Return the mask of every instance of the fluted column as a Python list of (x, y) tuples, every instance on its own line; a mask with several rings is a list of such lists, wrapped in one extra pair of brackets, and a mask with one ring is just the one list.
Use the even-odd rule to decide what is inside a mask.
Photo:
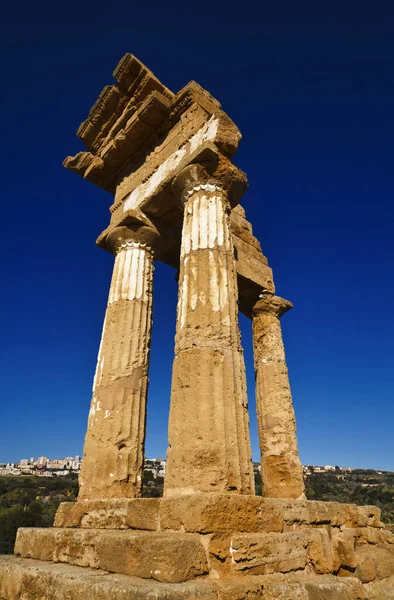
[(92, 398), (80, 477), (79, 499), (110, 498), (132, 498), (141, 496), (144, 451), (149, 354), (151, 334), (152, 304), (153, 254), (150, 247), (138, 241), (127, 239), (117, 243), (116, 255), (94, 381)]
[(302, 498), (305, 490), (301, 463), (299, 459), (295, 418), (279, 318), (284, 313), (292, 307), (292, 303), (271, 294), (266, 294), (253, 308), (253, 335), (256, 382), (256, 404), (261, 453), (261, 470), (263, 485), (263, 496), (273, 498)]
[(233, 492), (245, 494), (255, 493), (251, 455), (244, 361), (238, 324), (237, 285), (232, 240), (229, 228), (229, 204), (225, 193), (217, 184), (204, 184), (186, 189), (183, 197), (185, 202), (181, 249), (175, 356), (173, 370), (169, 427), (169, 444), (164, 492), (166, 496), (204, 492)]

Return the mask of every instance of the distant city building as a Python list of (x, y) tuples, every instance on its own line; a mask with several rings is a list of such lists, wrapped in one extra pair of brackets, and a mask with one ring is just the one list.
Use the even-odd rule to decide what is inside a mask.
[[(17, 463), (0, 463), (0, 475), (9, 475), (13, 476), (26, 475), (34, 475), (47, 477), (64, 476), (73, 473), (79, 473), (81, 468), (82, 460), (81, 456), (77, 455), (74, 457), (56, 458), (52, 460), (45, 456), (38, 457), (36, 462), (32, 456), (30, 460), (23, 458)], [(350, 473), (354, 470), (349, 467), (337, 467), (330, 465), (321, 466), (315, 465), (303, 465), (303, 473), (305, 478), (313, 474), (336, 472), (339, 473)], [(144, 464), (144, 470), (152, 473), (154, 480), (158, 477), (164, 478), (166, 471), (166, 459), (158, 457), (154, 458), (146, 458)], [(253, 462), (253, 469), (255, 474), (261, 473), (261, 466), (260, 462)], [(377, 471), (378, 476), (382, 474), (382, 471)], [(148, 485), (155, 485), (153, 481)], [(366, 484), (372, 487), (374, 484)]]

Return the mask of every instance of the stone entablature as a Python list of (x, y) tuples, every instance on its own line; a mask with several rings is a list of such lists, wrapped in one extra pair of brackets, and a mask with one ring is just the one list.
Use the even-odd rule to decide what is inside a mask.
[[(174, 95), (136, 58), (127, 53), (113, 73), (118, 84), (104, 87), (88, 118), (79, 128), (77, 133), (87, 146), (87, 150), (65, 160), (63, 165), (116, 196), (111, 207), (111, 224), (98, 239), (98, 244), (105, 247), (105, 237), (110, 229), (124, 225), (136, 211), (155, 221), (157, 225), (170, 230), (171, 242), (159, 258), (178, 270), (180, 241), (183, 214), (172, 188), (173, 178), (190, 163), (201, 163), (207, 168), (212, 178), (220, 180), (229, 189), (229, 198), (233, 207), (238, 203), (247, 186), (246, 176), (232, 162), (231, 158), (236, 152), (241, 136), (238, 129), (221, 107), (220, 103), (194, 81)], [(245, 216), (239, 212), (231, 218), (231, 228), (237, 253), (236, 265), (239, 283), (240, 310), (249, 316), (253, 306), (262, 290), (274, 292), (273, 274)]]

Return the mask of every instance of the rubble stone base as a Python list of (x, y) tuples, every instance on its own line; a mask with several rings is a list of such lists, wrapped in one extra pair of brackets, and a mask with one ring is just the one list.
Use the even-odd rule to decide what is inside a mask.
[(361, 507), (337, 503), (271, 499), (233, 494), (199, 494), (191, 496), (150, 499), (83, 501), (62, 504), (57, 514), (54, 528), (21, 528), (18, 532), (14, 557), (0, 557), (0, 600), (71, 600), (89, 597), (97, 599), (175, 599), (182, 598), (218, 600), (268, 599), (289, 600), (394, 600), (394, 533), (386, 528), (380, 519), (380, 510), (372, 506)]

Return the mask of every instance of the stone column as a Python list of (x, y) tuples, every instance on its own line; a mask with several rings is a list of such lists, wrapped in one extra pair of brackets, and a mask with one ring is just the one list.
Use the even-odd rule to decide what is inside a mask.
[(266, 294), (253, 308), (253, 335), (256, 382), (256, 404), (261, 453), (261, 470), (263, 485), (263, 496), (273, 498), (302, 498), (305, 491), (302, 469), (298, 452), (295, 418), (279, 318), (292, 307), (292, 303), (271, 294)]
[(149, 354), (151, 335), (152, 303), (152, 285), (154, 262), (152, 248), (141, 242), (123, 238), (117, 242), (115, 264), (110, 289), (93, 387), (93, 393), (84, 450), (84, 455), (80, 477), (80, 499), (132, 498), (141, 496), (144, 451)]
[(230, 208), (226, 194), (217, 183), (193, 185), (184, 189), (183, 198), (185, 203), (180, 262), (179, 292), (169, 425), (169, 444), (164, 494), (168, 496), (204, 492), (233, 492), (243, 494), (254, 494), (254, 481), (251, 455), (244, 361), (238, 324), (237, 286), (232, 239), (229, 227)]

